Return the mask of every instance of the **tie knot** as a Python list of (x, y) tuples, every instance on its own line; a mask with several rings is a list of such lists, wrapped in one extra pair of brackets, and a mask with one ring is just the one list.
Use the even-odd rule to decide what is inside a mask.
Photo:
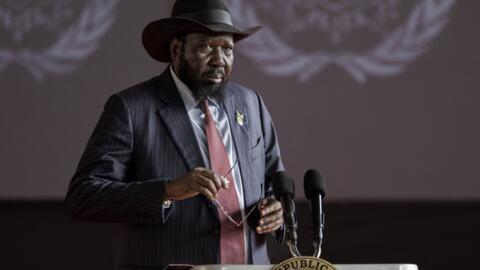
[(208, 126), (208, 122), (211, 122), (212, 118), (210, 111), (208, 107), (208, 101), (209, 100), (205, 99), (201, 101), (201, 106), (203, 113), (204, 111), (205, 117), (205, 121)]

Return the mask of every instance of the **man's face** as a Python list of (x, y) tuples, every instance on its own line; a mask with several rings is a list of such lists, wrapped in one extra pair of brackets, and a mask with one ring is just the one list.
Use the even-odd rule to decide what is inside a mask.
[(173, 53), (173, 66), (179, 77), (191, 90), (198, 101), (207, 97), (222, 98), (224, 88), (230, 76), (234, 59), (233, 52), (234, 42), (231, 34), (214, 35), (214, 36), (201, 33), (191, 33), (186, 35), (183, 39), (174, 41), (178, 46), (178, 53)]

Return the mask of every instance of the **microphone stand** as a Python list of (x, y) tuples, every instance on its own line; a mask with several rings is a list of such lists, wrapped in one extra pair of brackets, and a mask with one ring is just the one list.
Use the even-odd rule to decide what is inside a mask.
[[(290, 253), (293, 257), (298, 257), (302, 256), (298, 248), (296, 243), (294, 243), (290, 240), (288, 240), (287, 243)], [(322, 249), (321, 251), (322, 238), (319, 242), (315, 241), (314, 240), (313, 246), (314, 244), (314, 252), (313, 257), (320, 258)]]
[(320, 240), (320, 243), (314, 242), (314, 254), (313, 256), (317, 258), (320, 258), (321, 252), (321, 244), (322, 244)]
[[(325, 217), (323, 211), (320, 214), (320, 224), (318, 224), (318, 228), (314, 228), (314, 239), (313, 243), (314, 251), (313, 257), (320, 258), (322, 250), (321, 247), (323, 240), (323, 233)], [(288, 238), (287, 244), (291, 255), (294, 257), (298, 257), (302, 256), (297, 246), (297, 233), (296, 231), (297, 227), (296, 220), (293, 226), (286, 226)], [(321, 209), (322, 199), (321, 195), (317, 195), (319, 196), (320, 209)]]
[[(298, 249), (297, 245), (290, 240), (286, 242), (287, 243), (290, 253), (293, 257), (298, 257), (302, 256)], [(320, 239), (320, 242), (318, 242), (314, 241), (313, 246), (314, 244), (314, 252), (313, 257), (320, 258), (321, 254), (321, 246), (322, 242)]]
[(298, 249), (297, 245), (290, 240), (287, 243), (290, 252), (293, 257), (300, 257), (301, 255)]
[(325, 217), (322, 208), (322, 197), (319, 193), (318, 198), (319, 207), (318, 205), (319, 210), (319, 222), (318, 226), (315, 226), (315, 224), (313, 225), (317, 228), (314, 228), (314, 239), (313, 243), (314, 249), (314, 257), (320, 258), (321, 252), (321, 247), (323, 239), (323, 233)]
[(281, 205), (285, 206), (285, 214), (284, 218), (286, 223), (285, 226), (286, 233), (287, 239), (287, 244), (290, 252), (293, 257), (300, 257), (301, 255), (298, 249), (297, 244), (297, 219), (295, 213), (295, 204), (292, 198), (288, 200), (283, 200)]

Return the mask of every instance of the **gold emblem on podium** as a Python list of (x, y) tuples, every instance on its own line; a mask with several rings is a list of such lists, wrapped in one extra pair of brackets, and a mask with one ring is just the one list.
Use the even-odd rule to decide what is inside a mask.
[(271, 270), (336, 270), (336, 268), (330, 263), (322, 259), (314, 257), (301, 256), (286, 260), (274, 266)]

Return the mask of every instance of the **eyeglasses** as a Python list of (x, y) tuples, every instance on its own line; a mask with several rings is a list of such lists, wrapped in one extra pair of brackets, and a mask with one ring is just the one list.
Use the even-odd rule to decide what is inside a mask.
[[(245, 217), (240, 220), (240, 222), (237, 222), (228, 212), (220, 203), (217, 199), (213, 199), (212, 201), (217, 208), (226, 216), (228, 220), (238, 227), (242, 226), (247, 220), (251, 215), (257, 207), (257, 205), (256, 205), (249, 211)], [(223, 177), (227, 177), (232, 171), (238, 162), (238, 158), (237, 158), (233, 165), (227, 172)], [(261, 201), (263, 198), (263, 184), (261, 184), (262, 195)]]
[(226, 178), (232, 171), (235, 167), (238, 162), (238, 157), (237, 157), (231, 168), (230, 168), (224, 176)]
[(244, 224), (253, 212), (257, 207), (257, 206), (252, 207), (252, 208), (245, 217), (240, 220), (240, 222), (237, 222), (234, 218), (230, 216), (227, 210), (221, 205), (217, 199), (213, 199), (212, 201), (221, 212), (226, 216), (228, 220), (238, 227), (242, 226), (242, 224)]

